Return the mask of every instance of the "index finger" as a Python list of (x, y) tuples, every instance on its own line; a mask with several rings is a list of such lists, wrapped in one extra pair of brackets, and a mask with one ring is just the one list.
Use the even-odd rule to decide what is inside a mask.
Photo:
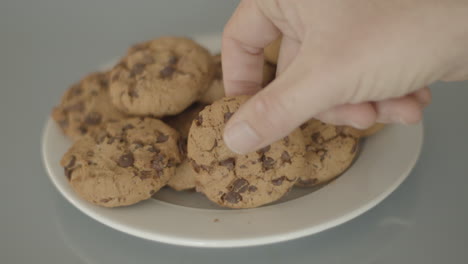
[(233, 15), (225, 26), (222, 41), (222, 67), (225, 91), (228, 96), (244, 94), (255, 94), (261, 87), (262, 80), (263, 56), (263, 48), (278, 37), (280, 33), (274, 24), (261, 11), (255, 0), (242, 0)]

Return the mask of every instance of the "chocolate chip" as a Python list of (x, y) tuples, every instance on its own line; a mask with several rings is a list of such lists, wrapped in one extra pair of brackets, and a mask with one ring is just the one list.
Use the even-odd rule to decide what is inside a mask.
[(276, 179), (274, 179), (271, 181), (273, 185), (278, 186), (282, 185), (283, 181), (287, 179), (285, 176), (282, 176)]
[(210, 169), (210, 167), (205, 165), (200, 165), (200, 168), (206, 171), (209, 171)]
[(160, 76), (163, 78), (167, 78), (172, 76), (175, 71), (175, 69), (171, 66), (167, 66), (163, 68), (160, 72)]
[(154, 147), (155, 146), (151, 146), (146, 150), (153, 153), (158, 153), (161, 151), (159, 149)]
[(85, 119), (85, 123), (89, 125), (97, 125), (101, 123), (102, 119), (102, 115), (100, 113), (96, 112), (92, 112), (88, 114)]
[(260, 155), (263, 155), (271, 149), (271, 146), (269, 145), (265, 147), (258, 150), (257, 149), (257, 153)]
[(76, 157), (73, 155), (72, 155), (70, 160), (69, 163), (63, 168), (67, 168), (68, 169), (74, 166), (76, 161)]
[(252, 185), (248, 187), (248, 191), (250, 192), (254, 192), (258, 190), (259, 189), (255, 186)]
[(287, 151), (283, 151), (281, 155), (281, 159), (283, 163), (287, 163), (291, 164), (291, 158), (288, 152)]
[(169, 138), (169, 136), (167, 135), (163, 135), (165, 134), (160, 133), (157, 137), (156, 143), (162, 143), (166, 142)]
[(143, 180), (146, 179), (151, 178), (151, 171), (141, 171), (138, 177)]
[(265, 156), (261, 156), (263, 157), (259, 160), (262, 162), (262, 165), (265, 170), (273, 169), (274, 165), (276, 162), (273, 158)]
[(327, 154), (327, 150), (323, 149), (320, 149), (316, 151), (316, 153), (319, 157), (320, 155), (320, 160), (322, 163), (325, 158)]
[(129, 96), (133, 98), (138, 98), (139, 96), (138, 92), (136, 91), (135, 87), (130, 87), (128, 92), (128, 96)]
[(228, 187), (230, 191), (241, 193), (244, 193), (247, 189), (249, 185), (249, 182), (243, 178), (239, 178), (241, 179), (237, 179)]
[(316, 132), (312, 134), (311, 137), (312, 141), (318, 144), (322, 144), (324, 140), (321, 136), (320, 132)]
[(233, 169), (234, 171), (235, 165), (235, 158), (229, 158), (219, 162), (219, 165), (222, 166), (227, 167), (227, 169), (232, 171)]
[(224, 123), (227, 123), (230, 118), (231, 118), (234, 113), (230, 112), (226, 112), (224, 115)]
[(135, 76), (140, 74), (145, 70), (146, 66), (146, 65), (142, 63), (138, 63), (136, 64), (132, 67), (132, 68), (130, 72), (130, 76), (132, 77), (136, 77)]
[(142, 141), (136, 140), (138, 141), (134, 141), (133, 144), (134, 144), (136, 149), (141, 148), (145, 145), (144, 144)]
[(134, 157), (132, 153), (128, 153), (121, 156), (120, 157), (117, 163), (120, 167), (126, 168), (132, 166), (133, 166), (134, 162)]
[(190, 160), (190, 162), (192, 166), (192, 167), (196, 173), (199, 173), (200, 171), (200, 167), (194, 160)]
[(64, 168), (64, 171), (65, 175), (69, 181), (71, 179), (71, 175), (73, 171), (74, 170), (70, 169)]
[(164, 154), (159, 153), (157, 154), (156, 154), (151, 162), (151, 167), (156, 170), (158, 176), (159, 176), (163, 173), (163, 169), (165, 168), (164, 162), (165, 156)]
[(201, 126), (203, 122), (203, 118), (202, 115), (199, 114), (197, 117), (196, 119), (195, 117), (195, 123), (197, 126)]
[(82, 134), (88, 133), (86, 132), (88, 131), (87, 127), (86, 127), (82, 125), (81, 124), (78, 128), (79, 132)]
[(106, 203), (110, 201), (114, 199), (112, 198), (104, 198), (99, 200), (101, 201), (99, 202)]
[(305, 123), (300, 126), (300, 129), (303, 130), (307, 128), (309, 124), (308, 122)]
[(81, 85), (74, 85), (73, 87), (72, 85), (71, 91), (71, 95), (76, 96), (81, 95), (83, 90), (82, 89)]
[(98, 82), (100, 87), (107, 87), (108, 85), (108, 79), (104, 76), (106, 75), (101, 75), (101, 77), (100, 77)]
[(242, 197), (239, 193), (230, 191), (222, 195), (221, 199), (228, 202), (233, 204), (237, 204), (238, 202), (242, 201)]
[(290, 146), (289, 145), (290, 140), (288, 136), (287, 136), (283, 138), (284, 143), (286, 146)]
[(169, 59), (168, 63), (169, 65), (173, 65), (177, 63), (178, 62), (178, 58), (175, 56), (171, 56)]

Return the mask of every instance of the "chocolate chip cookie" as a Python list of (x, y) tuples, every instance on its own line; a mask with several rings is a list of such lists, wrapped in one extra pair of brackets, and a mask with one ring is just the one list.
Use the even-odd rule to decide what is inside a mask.
[(75, 140), (95, 129), (107, 121), (116, 121), (126, 117), (126, 115), (117, 109), (111, 102), (109, 94), (108, 81), (108, 73), (95, 72), (87, 76), (79, 82), (71, 86), (65, 93), (62, 98), (60, 105), (54, 108), (52, 112), (52, 117), (57, 123), (66, 135)]
[(187, 140), (191, 124), (193, 120), (197, 117), (199, 113), (205, 106), (201, 104), (194, 104), (180, 114), (172, 117), (167, 117), (167, 122), (170, 126), (174, 128), (180, 133), (181, 137), (181, 143), (180, 150), (184, 157), (184, 158), (180, 165), (177, 166), (175, 174), (169, 181), (167, 185), (173, 189), (178, 191), (187, 190), (195, 188), (195, 176), (196, 174), (192, 168), (188, 159), (185, 158), (186, 154), (186, 148)]
[(385, 126), (386, 125), (381, 123), (377, 123), (367, 129), (361, 130), (359, 130), (361, 137), (366, 137), (371, 136), (377, 133), (382, 130)]
[[(221, 59), (221, 55), (213, 55), (214, 71), (214, 77), (212, 82), (205, 94), (204, 93), (198, 101), (205, 104), (210, 104), (219, 99), (225, 96), (223, 81), (223, 77)], [(262, 87), (267, 85), (275, 78), (276, 72), (276, 66), (266, 61), (265, 62), (263, 68), (263, 74)]]
[(360, 141), (360, 135), (356, 130), (349, 127), (341, 126), (333, 126), (313, 119), (303, 124), (300, 128), (304, 137), (306, 149), (305, 159), (306, 169), (299, 178), (296, 184), (297, 186), (308, 187), (316, 186), (328, 182), (341, 174), (350, 166), (357, 155)]
[(137, 115), (151, 115), (158, 117), (177, 114), (181, 112), (201, 96), (207, 89), (213, 75), (213, 68), (211, 56), (208, 51), (190, 39), (175, 37), (162, 37), (157, 39), (133, 46), (125, 57), (111, 70), (110, 91), (112, 102), (121, 110), (127, 113)]
[(244, 155), (237, 154), (228, 149), (222, 138), (224, 128), (226, 123), (229, 119), (248, 98), (246, 95), (239, 97), (225, 97), (206, 107), (193, 122), (190, 130), (188, 142), (188, 156), (191, 160), (192, 166), (197, 173), (196, 178), (196, 185), (197, 191), (203, 192), (210, 200), (222, 206), (233, 208), (249, 208), (256, 207), (276, 201), (288, 192), (295, 183), (298, 176), (303, 174), (304, 166), (304, 141), (301, 133), (298, 129), (288, 136), (258, 151)]
[(94, 204), (106, 207), (113, 207), (130, 205), (149, 198), (162, 187), (163, 187), (174, 174), (176, 165), (180, 163), (181, 157), (178, 148), (179, 134), (160, 120), (149, 118), (133, 118), (109, 123), (96, 133), (79, 138), (63, 157), (61, 163), (72, 187), (82, 198)]

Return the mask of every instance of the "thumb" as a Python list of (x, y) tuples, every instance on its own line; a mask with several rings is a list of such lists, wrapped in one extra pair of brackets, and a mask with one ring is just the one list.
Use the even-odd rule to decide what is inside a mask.
[(282, 138), (306, 121), (312, 117), (346, 100), (346, 95), (337, 91), (339, 85), (336, 71), (332, 73), (329, 68), (310, 63), (309, 56), (299, 53), (296, 58), (282, 74), (269, 85), (254, 96), (243, 105), (230, 120), (226, 126), (224, 133), (224, 140), (227, 146), (236, 153), (243, 154), (256, 150)]

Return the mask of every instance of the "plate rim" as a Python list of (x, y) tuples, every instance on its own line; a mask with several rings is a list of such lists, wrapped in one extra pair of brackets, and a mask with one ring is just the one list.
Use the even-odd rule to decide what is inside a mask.
[[(315, 225), (298, 230), (277, 233), (270, 235), (265, 235), (254, 238), (228, 239), (220, 241), (219, 239), (214, 240), (198, 239), (174, 236), (157, 233), (147, 233), (134, 227), (130, 227), (124, 224), (110, 220), (106, 217), (82, 205), (75, 199), (69, 196), (66, 190), (62, 188), (60, 184), (54, 175), (53, 169), (49, 165), (47, 155), (47, 135), (53, 127), (53, 120), (49, 117), (44, 126), (41, 139), (41, 147), (42, 161), (48, 176), (55, 187), (64, 198), (76, 208), (84, 214), (98, 222), (121, 232), (150, 241), (154, 241), (173, 245), (194, 247), (207, 248), (223, 248), (244, 247), (264, 245), (283, 242), (319, 233), (345, 223), (358, 217), (378, 205), (397, 189), (405, 180), (410, 174), (420, 157), (424, 140), (424, 126), (422, 122), (416, 126), (419, 134), (416, 153), (408, 163), (405, 171), (389, 186), (382, 192), (373, 199), (365, 203), (351, 211), (341, 216), (321, 224)], [(167, 203), (162, 201), (154, 201), (156, 202)], [(184, 207), (177, 204), (177, 207)], [(212, 210), (210, 209), (200, 209), (203, 210)]]

